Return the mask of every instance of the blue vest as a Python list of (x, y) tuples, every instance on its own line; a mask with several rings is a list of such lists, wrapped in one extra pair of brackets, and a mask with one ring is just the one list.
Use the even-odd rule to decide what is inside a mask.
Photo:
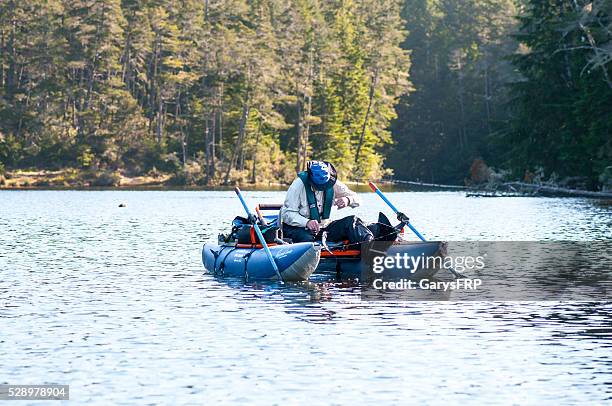
[(306, 192), (307, 201), (310, 214), (309, 219), (319, 221), (327, 219), (331, 216), (330, 215), (334, 197), (333, 184), (327, 186), (323, 192), (323, 213), (319, 212), (315, 194), (312, 188), (312, 184), (308, 174), (305, 170), (304, 172), (298, 173), (298, 176), (304, 184)]

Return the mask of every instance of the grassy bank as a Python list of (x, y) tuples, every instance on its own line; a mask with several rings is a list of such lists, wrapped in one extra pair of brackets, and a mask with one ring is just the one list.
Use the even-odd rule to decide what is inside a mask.
[(70, 168), (59, 170), (23, 170), (8, 172), (3, 176), (0, 176), (0, 188), (7, 189), (63, 188), (117, 187), (160, 187), (166, 185), (171, 178), (170, 175), (161, 174), (157, 176), (149, 176), (127, 177), (118, 172), (100, 171), (101, 172), (85, 171)]
[[(0, 174), (0, 189), (9, 190), (64, 189), (140, 189), (144, 190), (177, 189), (191, 189), (230, 190), (234, 186), (220, 185), (200, 185), (196, 183), (185, 182), (184, 177), (166, 173), (154, 173), (143, 176), (128, 176), (118, 171), (93, 171), (68, 168), (59, 170), (27, 170), (7, 171), (4, 175)], [(260, 182), (258, 183), (241, 183), (241, 187), (248, 189), (279, 190), (286, 190), (287, 184), (275, 182)]]
[[(105, 189), (168, 190), (232, 190), (234, 185), (215, 184), (211, 185), (203, 185), (196, 183), (184, 183), (184, 177), (166, 173), (154, 173), (143, 176), (128, 176), (119, 172), (81, 170), (72, 168), (57, 170), (27, 170), (7, 171), (4, 175), (0, 174), (0, 190), (35, 190), (72, 189), (78, 190), (89, 189)], [(285, 182), (260, 182), (254, 183), (243, 181), (234, 182), (245, 190), (264, 190), (283, 191), (287, 189), (289, 184)], [(366, 182), (346, 182), (354, 190), (360, 192), (370, 191)], [(407, 189), (401, 185), (386, 184), (387, 191)]]

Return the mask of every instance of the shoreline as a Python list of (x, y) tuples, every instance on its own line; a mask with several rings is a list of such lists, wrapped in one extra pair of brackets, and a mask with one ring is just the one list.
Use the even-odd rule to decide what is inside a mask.
[[(259, 191), (285, 191), (291, 183), (271, 182), (262, 182), (254, 183), (235, 181), (229, 185), (218, 184), (208, 185), (199, 185), (195, 184), (185, 185), (176, 182), (172, 174), (159, 174), (130, 177), (117, 172), (101, 171), (85, 171), (72, 168), (58, 170), (29, 170), (7, 171), (4, 175), (0, 175), (0, 191), (7, 190), (19, 191), (24, 190), (65, 190), (88, 191), (231, 191), (237, 186), (244, 190)], [(377, 180), (388, 192), (399, 191), (428, 192), (465, 192), (467, 197), (576, 197), (608, 200), (612, 198), (612, 191), (591, 191), (558, 187), (542, 184), (530, 184), (522, 182), (507, 182), (497, 185), (501, 188), (489, 189), (485, 185), (475, 186), (451, 185), (399, 180)], [(357, 192), (371, 191), (367, 182), (345, 181), (344, 183), (351, 186)], [(513, 193), (504, 194), (503, 190)]]
[[(23, 170), (7, 171), (4, 176), (0, 175), (0, 191), (5, 190), (75, 190), (86, 191), (90, 190), (163, 191), (232, 191), (236, 185), (247, 191), (286, 191), (291, 183), (277, 182), (261, 182), (255, 183), (235, 181), (228, 185), (219, 184), (203, 185), (194, 184), (184, 185), (175, 182), (172, 174), (167, 173), (144, 176), (127, 176), (119, 172), (99, 171), (88, 171), (71, 168), (57, 170)], [(371, 191), (367, 182), (345, 181), (343, 182), (359, 192)], [(404, 191), (409, 190), (406, 186), (387, 181), (380, 181), (381, 184), (385, 184), (387, 189)]]
[(252, 189), (263, 190), (284, 190), (289, 186), (282, 183), (265, 182), (255, 183), (242, 183), (238, 182), (228, 185), (182, 185), (175, 182), (172, 174), (165, 174), (142, 176), (126, 176), (118, 172), (98, 171), (85, 171), (70, 168), (59, 170), (29, 170), (7, 171), (4, 175), (0, 175), (0, 190), (232, 190), (237, 185), (246, 190)]

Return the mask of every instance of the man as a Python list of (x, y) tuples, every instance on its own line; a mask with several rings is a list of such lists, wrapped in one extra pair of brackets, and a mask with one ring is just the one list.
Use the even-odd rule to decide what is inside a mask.
[(334, 221), (329, 221), (332, 205), (340, 209), (348, 207), (354, 208), (359, 206), (358, 196), (341, 182), (337, 180), (337, 172), (331, 163), (320, 161), (309, 161), (307, 165), (307, 170), (298, 174), (298, 176), (289, 187), (284, 204), (281, 210), (281, 219), (283, 223), (283, 235), (295, 242), (310, 242), (321, 238), (322, 232), (326, 232), (328, 241), (335, 242), (347, 240), (352, 244), (356, 244), (374, 240), (374, 235), (360, 219), (353, 215)]

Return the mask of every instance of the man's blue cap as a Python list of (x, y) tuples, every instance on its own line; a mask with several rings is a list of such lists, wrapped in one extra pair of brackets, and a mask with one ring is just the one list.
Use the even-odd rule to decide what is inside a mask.
[(329, 166), (327, 163), (320, 161), (315, 161), (311, 163), (309, 168), (310, 170), (311, 181), (316, 185), (322, 186), (326, 184), (330, 180), (331, 176), (331, 171)]

